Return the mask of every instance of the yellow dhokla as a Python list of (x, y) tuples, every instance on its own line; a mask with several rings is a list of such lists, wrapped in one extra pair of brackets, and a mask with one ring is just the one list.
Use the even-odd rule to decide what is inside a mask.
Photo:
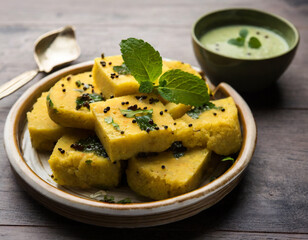
[[(97, 187), (105, 189), (116, 187), (120, 182), (122, 170), (121, 169), (121, 162), (111, 162), (104, 151), (104, 150), (99, 140), (96, 135), (84, 133), (81, 133), (72, 135), (66, 135), (59, 139), (49, 160), (49, 163), (53, 172), (53, 178), (58, 184), (66, 186), (84, 188)], [(97, 151), (92, 152), (93, 148)]]
[(201, 113), (197, 119), (194, 119), (186, 114), (182, 117), (176, 120), (176, 128), (175, 135), (177, 141), (182, 141), (184, 146), (191, 148), (199, 146), (199, 147), (204, 146), (218, 154), (223, 155), (228, 155), (236, 152), (240, 149), (242, 140), (241, 131), (238, 118), (238, 114), (236, 106), (232, 98), (228, 96), (228, 98), (212, 101), (218, 109), (207, 110)]
[(128, 161), (128, 168), (126, 172), (128, 184), (132, 190), (141, 195), (157, 200), (168, 198), (183, 194), (195, 189), (200, 185), (204, 171), (210, 160), (210, 151), (204, 148), (197, 148), (186, 151), (183, 156), (179, 158), (175, 158), (172, 152), (169, 151), (160, 153), (156, 156), (142, 158), (134, 157)]
[(47, 99), (48, 111), (51, 119), (62, 126), (86, 129), (94, 129), (94, 119), (91, 111), (90, 110), (89, 103), (93, 101), (102, 101), (103, 99), (100, 92), (93, 82), (93, 79), (90, 72), (87, 72), (75, 75), (70, 75), (63, 78), (54, 85), (51, 89), (49, 95)]
[[(187, 111), (191, 109), (191, 106), (183, 104), (178, 104), (166, 101), (167, 102), (164, 102), (166, 108), (173, 118), (173, 119), (177, 119), (183, 116)], [(179, 69), (186, 72), (193, 74), (201, 78), (201, 75), (193, 68), (189, 64), (178, 61), (164, 61), (164, 64), (170, 69)], [(210, 92), (209, 88), (208, 86), (209, 94)]]
[[(94, 65), (92, 70), (94, 82), (99, 88), (103, 93), (106, 98), (110, 98), (111, 96), (116, 97), (134, 94), (139, 92), (139, 84), (131, 74), (125, 75), (119, 74), (113, 70), (113, 66), (119, 66), (123, 64), (122, 56), (118, 55), (116, 56), (112, 56), (101, 58), (96, 58), (94, 61)], [(163, 64), (163, 73), (167, 71), (168, 67)]]
[[(94, 103), (91, 104), (91, 108), (95, 117), (95, 131), (103, 144), (109, 156), (112, 161), (128, 159), (140, 152), (160, 152), (166, 150), (172, 143), (174, 139), (173, 131), (174, 129), (173, 120), (169, 113), (164, 111), (165, 108), (155, 95), (140, 95), (138, 96), (132, 95), (110, 99), (104, 102)], [(146, 120), (146, 123), (140, 123), (153, 129), (149, 131), (146, 127), (142, 130), (134, 117), (129, 117), (121, 112), (121, 110), (133, 109), (137, 109), (141, 108), (142, 110), (153, 111), (152, 117), (147, 119), (141, 118), (138, 121)], [(135, 115), (140, 117), (140, 114)]]
[(34, 105), (32, 111), (27, 113), (28, 125), (31, 141), (33, 147), (38, 150), (47, 151), (51, 151), (59, 138), (63, 135), (70, 132), (73, 129), (63, 127), (59, 125), (50, 119), (46, 103), (46, 98), (49, 92), (44, 92)]
[(168, 68), (173, 69), (179, 69), (186, 72), (193, 74), (201, 78), (201, 76), (195, 69), (190, 66), (192, 65), (183, 62), (177, 61), (164, 61), (164, 63)]

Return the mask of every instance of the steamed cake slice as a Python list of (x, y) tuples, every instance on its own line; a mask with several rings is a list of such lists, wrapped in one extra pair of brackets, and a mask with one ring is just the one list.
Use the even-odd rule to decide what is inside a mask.
[(183, 62), (177, 61), (164, 61), (164, 63), (168, 68), (173, 69), (179, 69), (186, 72), (193, 74), (201, 78), (201, 76), (196, 70), (191, 67), (191, 65)]
[[(115, 187), (120, 183), (121, 175), (121, 165), (120, 161), (112, 163), (106, 154), (104, 154), (104, 149), (96, 135), (85, 133), (80, 133), (62, 136), (57, 143), (49, 160), (50, 166), (53, 172), (53, 179), (59, 184), (65, 186), (85, 188), (96, 187), (103, 188), (103, 189)], [(87, 146), (91, 146), (95, 145), (97, 152), (91, 152)], [(83, 152), (84, 151), (81, 146), (86, 146), (83, 148), (89, 151)], [(71, 146), (75, 143), (74, 148)], [(80, 144), (81, 141), (84, 144)]]
[[(191, 106), (183, 104), (178, 104), (166, 101), (164, 103), (166, 108), (173, 118), (173, 119), (177, 119), (183, 116), (187, 111), (191, 109)], [(196, 75), (198, 77), (202, 78), (200, 74), (194, 69), (189, 64), (178, 61), (164, 61), (164, 64), (170, 69), (179, 69), (186, 72)], [(207, 86), (210, 94), (210, 90), (209, 88), (207, 84)]]
[(132, 190), (141, 195), (156, 200), (165, 199), (186, 193), (197, 188), (200, 184), (205, 170), (210, 160), (210, 151), (205, 148), (197, 148), (186, 151), (183, 156), (179, 158), (175, 158), (172, 152), (169, 151), (160, 153), (156, 156), (143, 158), (135, 157), (128, 161), (128, 169), (126, 170), (127, 180), (128, 184)]
[[(86, 72), (80, 74), (74, 75), (70, 75), (63, 78), (59, 81), (51, 88), (50, 93), (47, 100), (48, 111), (51, 119), (62, 126), (86, 129), (94, 129), (94, 119), (89, 106), (85, 103), (91, 99), (94, 101), (102, 101), (103, 99), (101, 92), (98, 89), (93, 82), (91, 72)], [(77, 104), (76, 100), (86, 104), (84, 106)]]
[(72, 129), (63, 127), (59, 125), (50, 119), (46, 103), (46, 98), (49, 92), (44, 92), (37, 100), (33, 107), (32, 111), (27, 113), (28, 127), (30, 135), (32, 145), (35, 149), (45, 151), (51, 151), (59, 138), (63, 135), (72, 131)]
[[(106, 98), (110, 98), (111, 96), (116, 97), (134, 94), (139, 92), (139, 84), (132, 75), (123, 75), (119, 74), (113, 70), (113, 66), (119, 66), (123, 64), (122, 56), (118, 55), (116, 56), (112, 56), (101, 58), (96, 58), (94, 61), (93, 70), (92, 68), (93, 78), (95, 83), (103, 93)], [(168, 67), (163, 64), (163, 73), (167, 71)]]
[(212, 101), (218, 109), (213, 109), (202, 112), (197, 120), (186, 114), (182, 117), (176, 120), (176, 128), (175, 135), (177, 141), (182, 141), (184, 146), (191, 148), (199, 146), (199, 147), (204, 146), (218, 154), (223, 155), (228, 155), (239, 151), (242, 141), (241, 131), (238, 116), (237, 108), (232, 98), (228, 96), (228, 98)]
[[(110, 99), (104, 102), (92, 103), (91, 106), (95, 119), (95, 131), (103, 144), (109, 156), (112, 161), (128, 159), (140, 152), (160, 152), (165, 150), (170, 147), (174, 139), (173, 131), (174, 129), (173, 120), (169, 113), (165, 112), (163, 104), (159, 101), (155, 95), (132, 95)], [(150, 131), (142, 130), (136, 122), (134, 118), (130, 118), (123, 115), (120, 111), (135, 107), (137, 108), (153, 110), (152, 119), (158, 130), (152, 130)], [(118, 124), (118, 130), (114, 125), (114, 124)], [(109, 123), (112, 119), (113, 124)]]

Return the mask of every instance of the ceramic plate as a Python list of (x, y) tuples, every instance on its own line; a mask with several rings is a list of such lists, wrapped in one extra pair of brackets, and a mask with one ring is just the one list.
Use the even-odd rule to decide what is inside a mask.
[(32, 148), (29, 134), (27, 127), (26, 115), (42, 92), (47, 91), (56, 81), (69, 74), (75, 74), (91, 70), (94, 62), (90, 61), (69, 67), (49, 75), (27, 90), (19, 99), (11, 109), (7, 118), (4, 131), (4, 141), (7, 154), (12, 167), (20, 183), (35, 199), (48, 208), (66, 217), (85, 223), (110, 227), (140, 227), (160, 225), (180, 220), (196, 214), (218, 202), (232, 190), (238, 183), (253, 154), (256, 141), (256, 126), (250, 109), (238, 93), (228, 85), (224, 83), (220, 84), (214, 91), (215, 98), (232, 96), (238, 108), (243, 135), (243, 143), (237, 159), (231, 167), (225, 162), (215, 161), (207, 171), (202, 183), (198, 189), (182, 195), (164, 200), (156, 201), (141, 197), (133, 193), (128, 187), (124, 186), (108, 191), (107, 195), (112, 195), (118, 200), (129, 197), (133, 203), (127, 204), (113, 204), (99, 201), (106, 192), (97, 189), (83, 190), (63, 187), (56, 184), (51, 177), (51, 170), (47, 161), (51, 153), (38, 152)]

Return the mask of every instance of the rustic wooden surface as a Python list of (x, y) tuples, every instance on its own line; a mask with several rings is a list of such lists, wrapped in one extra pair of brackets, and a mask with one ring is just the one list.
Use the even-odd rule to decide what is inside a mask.
[[(23, 72), (36, 67), (32, 54), (33, 43), (38, 36), (50, 30), (69, 24), (76, 26), (77, 36), (83, 53), (76, 63), (92, 59), (104, 51), (106, 55), (119, 54), (118, 44), (121, 39), (132, 36), (145, 39), (153, 44), (164, 57), (177, 59), (197, 65), (192, 49), (190, 36), (191, 26), (198, 17), (212, 10), (233, 7), (250, 7), (268, 11), (286, 18), (295, 24), (301, 35), (301, 43), (294, 61), (276, 85), (261, 94), (245, 96), (255, 116), (258, 128), (258, 141), (255, 154), (243, 180), (236, 189), (217, 205), (189, 219), (159, 227), (136, 229), (111, 229), (86, 225), (62, 217), (44, 208), (26, 194), (16, 181), (10, 167), (3, 145), (3, 135), (0, 139), (0, 239), (147, 239), (304, 239), (308, 239), (308, 62), (308, 1), (302, 0), (291, 1), (258, 0), (260, 1), (236, 0), (223, 1), (187, 0), (125, 1), (55, 0), (51, 1), (41, 0), (0, 0), (0, 84)], [(27, 88), (42, 78), (45, 74), (40, 74), (34, 80), (12, 95), (0, 101), (0, 131), (3, 132), (5, 119), (12, 105)]]

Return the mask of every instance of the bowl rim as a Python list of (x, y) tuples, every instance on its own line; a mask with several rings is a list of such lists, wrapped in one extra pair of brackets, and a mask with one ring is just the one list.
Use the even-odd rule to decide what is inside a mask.
[[(191, 35), (194, 42), (201, 48), (211, 53), (224, 58), (232, 60), (245, 61), (253, 62), (254, 61), (259, 61), (275, 59), (287, 54), (295, 50), (299, 44), (300, 40), (300, 35), (298, 29), (288, 20), (287, 19), (271, 13), (257, 9), (249, 8), (224, 8), (218, 10), (207, 13), (198, 18), (193, 24), (191, 28)], [(211, 50), (207, 48), (200, 42), (195, 33), (195, 29), (198, 23), (205, 18), (211, 15), (216, 14), (222, 12), (227, 12), (230, 11), (249, 11), (267, 15), (277, 19), (286, 24), (292, 29), (295, 36), (295, 42), (287, 51), (277, 55), (270, 57), (263, 58), (259, 59), (246, 59), (227, 56), (218, 53)]]
[(235, 181), (241, 175), (248, 165), (253, 155), (256, 146), (257, 134), (256, 124), (250, 109), (247, 104), (243, 99), (232, 87), (225, 83), (223, 83), (217, 86), (214, 94), (219, 91), (233, 97), (238, 109), (243, 129), (243, 141), (241, 149), (237, 159), (233, 165), (223, 174), (218, 178), (211, 182), (197, 189), (181, 195), (163, 200), (140, 203), (120, 204), (105, 203), (94, 200), (87, 199), (67, 193), (51, 185), (43, 180), (28, 166), (23, 158), (19, 140), (19, 123), (22, 113), (27, 107), (30, 98), (34, 96), (38, 91), (43, 92), (43, 88), (51, 82), (59, 80), (63, 75), (85, 71), (93, 66), (93, 61), (88, 61), (68, 67), (53, 73), (45, 77), (23, 93), (12, 107), (6, 119), (4, 130), (4, 141), (5, 149), (11, 165), (16, 173), (30, 188), (44, 196), (62, 205), (73, 208), (99, 214), (99, 213), (117, 216), (125, 216), (129, 215), (136, 216), (152, 214), (155, 209), (155, 214), (165, 212), (175, 208), (179, 205), (183, 207), (193, 203), (198, 202), (214, 194)]

